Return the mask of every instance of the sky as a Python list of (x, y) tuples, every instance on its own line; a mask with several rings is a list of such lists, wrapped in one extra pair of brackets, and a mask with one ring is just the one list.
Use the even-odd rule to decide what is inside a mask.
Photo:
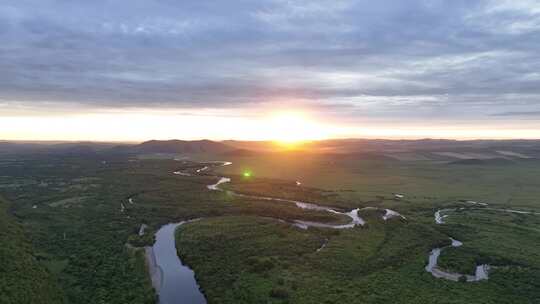
[(55, 140), (137, 140), (180, 138), (241, 139), (318, 139), (338, 137), (397, 138), (540, 138), (540, 1), (530, 0), (451, 0), (364, 1), (270, 0), (205, 1), (201, 0), (91, 0), (2, 0), (0, 7), (0, 139)]

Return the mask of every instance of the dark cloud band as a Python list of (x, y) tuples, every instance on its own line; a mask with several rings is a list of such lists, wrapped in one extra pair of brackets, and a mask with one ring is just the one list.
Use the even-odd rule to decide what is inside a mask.
[(437, 113), (448, 118), (461, 117), (465, 107), (469, 116), (521, 116), (525, 107), (533, 113), (540, 108), (540, 7), (535, 1), (376, 1), (244, 1), (225, 2), (203, 1), (19, 1), (8, 1), (0, 3), (0, 98), (5, 106), (11, 102), (24, 103), (30, 108), (45, 102), (83, 105), (87, 107), (176, 107), (181, 108), (204, 107), (220, 108), (288, 99), (301, 99), (326, 108), (335, 104), (335, 115), (352, 116), (360, 112), (389, 117)]

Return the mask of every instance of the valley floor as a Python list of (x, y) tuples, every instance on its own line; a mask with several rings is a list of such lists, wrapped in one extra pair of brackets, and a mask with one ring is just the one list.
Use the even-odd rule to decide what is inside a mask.
[[(202, 219), (182, 226), (176, 232), (178, 254), (196, 273), (197, 280), (209, 303), (534, 303), (540, 301), (540, 217), (534, 214), (502, 212), (493, 209), (511, 208), (539, 212), (540, 163), (531, 161), (511, 167), (497, 166), (457, 168), (434, 163), (353, 160), (328, 162), (323, 159), (311, 159), (283, 169), (291, 163), (250, 157), (233, 159), (231, 166), (219, 167), (212, 163), (167, 159), (141, 159), (112, 156), (106, 159), (38, 157), (15, 158), (1, 163), (0, 192), (6, 199), (2, 212), (2, 232), (11, 245), (3, 247), (1, 263), (13, 262), (18, 268), (8, 268), (9, 282), (0, 284), (4, 303), (34, 303), (40, 297), (50, 303), (153, 303), (157, 301), (148, 272), (143, 247), (153, 245), (155, 232), (164, 224), (198, 218)], [(440, 268), (470, 275), (478, 264), (492, 265), (488, 280), (467, 283), (435, 278), (425, 270), (431, 249), (449, 245), (451, 237), (463, 242), (463, 246), (443, 250), (438, 261)], [(351, 220), (342, 214), (300, 208), (287, 200), (314, 203), (344, 212), (359, 208), (358, 215), (367, 223), (349, 229), (303, 228), (291, 224), (300, 221), (343, 225)], [(28, 286), (21, 269), (34, 269), (43, 283), (25, 298), (12, 286)], [(226, 192), (207, 188), (220, 180), (217, 174), (226, 174), (232, 182), (219, 185)], [(443, 224), (436, 224), (434, 213), (447, 208)], [(395, 210), (405, 217), (382, 218), (385, 209)], [(278, 197), (281, 201), (258, 199), (252, 196)], [(470, 204), (470, 200), (489, 202), (488, 206)], [(247, 169), (254, 173), (248, 178), (240, 174)], [(230, 190), (247, 196), (232, 195)], [(139, 234), (142, 223), (146, 228)]]

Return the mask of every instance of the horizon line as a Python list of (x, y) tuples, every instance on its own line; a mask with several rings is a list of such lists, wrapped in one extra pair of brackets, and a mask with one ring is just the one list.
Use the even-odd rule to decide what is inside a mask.
[[(41, 143), (45, 144), (64, 143), (82, 143), (86, 142), (93, 143), (108, 143), (131, 144), (139, 144), (151, 141), (181, 141), (192, 142), (201, 141), (224, 142), (230, 141), (247, 142), (280, 142), (280, 140), (272, 139), (212, 139), (208, 138), (188, 139), (177, 138), (159, 139), (133, 140), (108, 140), (68, 139), (53, 139), (49, 140), (31, 139), (0, 139), (0, 143), (12, 142), (13, 143)], [(435, 141), (454, 141), (458, 142), (479, 141), (540, 141), (540, 138), (476, 138), (435, 138), (431, 137), (413, 138), (401, 138), (351, 137), (335, 137), (337, 138), (315, 139), (302, 140), (294, 141), (301, 143), (318, 142), (331, 141), (335, 140), (339, 141), (354, 140), (387, 141), (424, 141), (428, 140)]]

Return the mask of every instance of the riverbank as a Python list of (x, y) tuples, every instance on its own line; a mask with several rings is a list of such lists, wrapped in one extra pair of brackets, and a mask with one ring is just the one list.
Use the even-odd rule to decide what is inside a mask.
[(153, 287), (158, 295), (161, 287), (163, 278), (162, 269), (158, 266), (156, 262), (156, 258), (153, 249), (153, 247), (149, 246), (147, 246), (143, 249), (145, 249), (145, 254), (147, 267)]
[(148, 264), (148, 269), (152, 279), (152, 283), (159, 297), (159, 304), (176, 304), (180, 303), (199, 304), (206, 304), (206, 299), (200, 290), (193, 270), (183, 263), (177, 252), (175, 237), (176, 230), (182, 225), (191, 221), (185, 221), (177, 223), (172, 223), (164, 225), (156, 232), (156, 241), (152, 247), (145, 247)]

